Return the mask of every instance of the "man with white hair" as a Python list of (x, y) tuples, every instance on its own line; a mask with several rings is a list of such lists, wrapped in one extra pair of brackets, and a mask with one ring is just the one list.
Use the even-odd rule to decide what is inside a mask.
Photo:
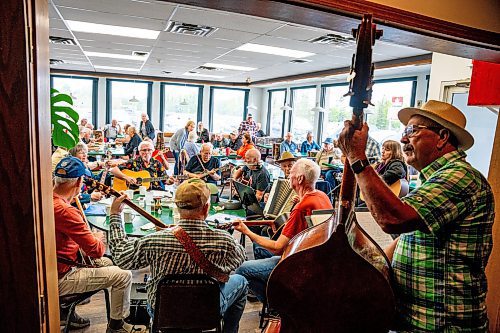
[[(150, 141), (143, 141), (138, 145), (139, 155), (137, 158), (128, 160), (125, 164), (112, 168), (110, 171), (113, 175), (130, 183), (135, 184), (136, 180), (135, 178), (125, 175), (121, 170), (125, 169), (133, 171), (140, 171), (144, 170), (148, 171), (151, 177), (166, 177), (167, 175), (166, 170), (162, 163), (155, 159), (152, 159), (152, 154), (154, 150), (153, 143)], [(169, 178), (162, 181), (155, 181), (150, 183), (150, 189), (161, 190), (165, 190), (165, 183), (169, 184), (173, 184), (173, 179)]]
[[(110, 321), (106, 333), (124, 333), (132, 331), (130, 326), (122, 321), (129, 315), (129, 304), (132, 275), (130, 271), (123, 270), (113, 265), (110, 259), (102, 257), (105, 252), (104, 235), (101, 231), (95, 232), (91, 231), (82, 214), (79, 210), (70, 204), (79, 193), (83, 182), (83, 176), (90, 176), (90, 172), (77, 157), (65, 157), (57, 165), (54, 172), (53, 204), (54, 210), (58, 277), (58, 287), (60, 296), (77, 293), (81, 293), (106, 288), (111, 288)], [(90, 325), (89, 319), (79, 317), (76, 313), (69, 319), (70, 328), (82, 328)], [(83, 267), (79, 259), (81, 255), (80, 249), (89, 257), (95, 259), (95, 267)], [(66, 324), (68, 313), (61, 313), (61, 323)]]
[(143, 139), (148, 136), (151, 140), (154, 140), (155, 136), (155, 131), (154, 127), (147, 114), (148, 113), (142, 113), (141, 118), (141, 120), (139, 128), (139, 132), (142, 139)]
[(108, 141), (111, 140), (116, 140), (118, 134), (122, 134), (122, 130), (120, 125), (116, 119), (112, 119), (112, 120), (111, 124), (107, 124), (103, 129), (104, 133), (104, 135)]
[(184, 174), (188, 175), (191, 178), (199, 178), (209, 183), (216, 184), (221, 178), (221, 170), (215, 170), (220, 168), (220, 160), (212, 156), (212, 143), (202, 143), (200, 153), (194, 156), (190, 159), (185, 168)]
[(315, 189), (315, 185), (320, 175), (320, 167), (314, 162), (307, 159), (299, 159), (293, 166), (290, 172), (290, 179), (292, 187), (299, 197), (299, 201), (292, 210), (289, 218), (284, 227), (280, 236), (276, 241), (252, 232), (245, 224), (241, 222), (235, 226), (235, 229), (246, 235), (255, 243), (275, 254), (273, 257), (264, 259), (246, 261), (241, 267), (236, 270), (236, 273), (242, 275), (248, 280), (250, 289), (261, 302), (265, 302), (266, 288), (266, 284), (271, 272), (280, 260), (282, 254), (291, 238), (308, 227), (305, 217), (310, 216), (313, 210), (324, 209), (333, 209), (332, 205), (328, 196), (324, 193)]

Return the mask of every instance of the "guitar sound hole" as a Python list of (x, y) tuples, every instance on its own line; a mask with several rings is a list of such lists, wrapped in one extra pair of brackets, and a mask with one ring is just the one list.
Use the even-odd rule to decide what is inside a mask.
[(142, 182), (142, 178), (137, 178), (136, 180), (136, 184), (129, 184), (129, 189), (135, 190), (139, 189), (140, 185), (141, 187)]

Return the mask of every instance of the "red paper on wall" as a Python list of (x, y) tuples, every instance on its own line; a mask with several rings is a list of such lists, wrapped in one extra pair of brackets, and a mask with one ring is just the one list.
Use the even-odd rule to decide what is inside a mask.
[(471, 81), (468, 101), (468, 105), (481, 106), (496, 106), (500, 105), (500, 64), (475, 60), (473, 60), (473, 64)]

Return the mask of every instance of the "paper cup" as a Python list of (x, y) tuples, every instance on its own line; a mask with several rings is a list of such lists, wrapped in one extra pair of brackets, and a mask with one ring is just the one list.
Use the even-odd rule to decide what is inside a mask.
[(130, 200), (132, 200), (134, 196), (134, 191), (132, 190), (126, 190), (125, 192)]
[(127, 223), (132, 223), (132, 222), (134, 218), (134, 216), (133, 212), (127, 211), (125, 211), (124, 214), (124, 222)]
[(104, 208), (106, 208), (106, 215), (109, 216), (110, 216), (110, 212), (111, 206), (108, 205)]
[(147, 188), (145, 186), (141, 186), (140, 185), (139, 190), (141, 196), (145, 196), (147, 192)]

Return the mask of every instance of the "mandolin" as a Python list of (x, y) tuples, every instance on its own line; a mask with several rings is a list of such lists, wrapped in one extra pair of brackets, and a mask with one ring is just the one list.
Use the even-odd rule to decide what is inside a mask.
[(166, 180), (170, 178), (168, 175), (159, 177), (151, 177), (150, 173), (145, 170), (137, 171), (133, 171), (125, 169), (121, 171), (124, 174), (135, 179), (137, 184), (132, 184), (122, 179), (115, 177), (113, 181), (113, 189), (117, 191), (122, 191), (130, 189), (133, 190), (137, 190), (141, 186), (145, 186), (146, 188), (150, 187), (151, 182), (155, 182), (163, 180)]
[[(167, 228), (167, 226), (161, 221), (147, 212), (142, 208), (134, 203), (129, 199), (125, 199), (123, 202), (147, 219), (147, 220), (151, 222), (156, 226), (160, 228)], [(95, 180), (86, 176), (84, 179), (85, 185), (96, 188), (97, 190), (116, 197), (121, 197), (122, 195), (118, 191)]]

